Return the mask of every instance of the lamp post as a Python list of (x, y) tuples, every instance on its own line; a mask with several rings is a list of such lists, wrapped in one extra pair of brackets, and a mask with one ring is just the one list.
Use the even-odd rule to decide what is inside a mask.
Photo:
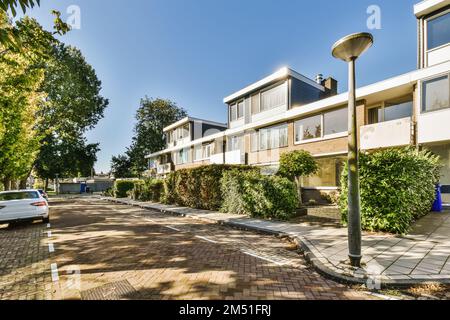
[(350, 263), (353, 267), (361, 267), (361, 228), (360, 205), (359, 177), (358, 168), (357, 122), (356, 115), (355, 75), (355, 62), (359, 56), (372, 46), (373, 42), (373, 36), (369, 33), (355, 33), (347, 36), (337, 41), (332, 48), (332, 55), (336, 58), (348, 62), (349, 70), (349, 81), (348, 85), (349, 89), (348, 108), (349, 129), (348, 142), (348, 242)]

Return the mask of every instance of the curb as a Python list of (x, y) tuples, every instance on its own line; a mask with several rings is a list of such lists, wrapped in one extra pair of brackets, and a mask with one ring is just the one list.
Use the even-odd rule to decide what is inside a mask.
[[(165, 209), (156, 207), (149, 204), (144, 205), (137, 203), (132, 203), (118, 199), (102, 197), (97, 197), (98, 199), (121, 204), (138, 207), (144, 209), (157, 211), (163, 214), (168, 214), (178, 216), (187, 217), (221, 225), (229, 226), (244, 230), (256, 231), (265, 234), (288, 238), (291, 241), (303, 252), (305, 258), (319, 274), (329, 279), (343, 284), (352, 285), (365, 285), (374, 279), (364, 275), (357, 276), (346, 274), (338, 270), (329, 263), (325, 261), (325, 257), (319, 258), (318, 255), (309, 240), (301, 236), (295, 236), (283, 231), (276, 231), (268, 229), (262, 227), (252, 226), (232, 221), (211, 219), (203, 216), (199, 217), (194, 215), (178, 212), (171, 209)], [(384, 276), (380, 276), (377, 280), (382, 289), (393, 288), (407, 288), (415, 285), (429, 283), (435, 283), (450, 284), (450, 278), (440, 278), (433, 279), (429, 278), (407, 279), (389, 279)]]

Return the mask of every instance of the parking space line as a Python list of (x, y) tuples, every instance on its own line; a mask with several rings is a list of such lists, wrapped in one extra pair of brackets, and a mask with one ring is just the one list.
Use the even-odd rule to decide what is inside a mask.
[(55, 251), (54, 244), (53, 243), (49, 243), (48, 246), (49, 252), (52, 253)]
[(59, 278), (57, 265), (56, 263), (52, 263), (51, 266), (51, 271), (52, 281), (54, 282), (59, 281)]
[(47, 225), (47, 228), (50, 228), (51, 226), (49, 222)]
[(165, 226), (165, 227), (178, 232), (181, 232), (181, 230), (174, 227), (169, 226)]
[(279, 266), (283, 266), (284, 264), (285, 263), (281, 263), (268, 258), (263, 257), (253, 253), (249, 252), (250, 251), (241, 250), (241, 252), (247, 255), (269, 262), (273, 263)]
[(197, 238), (213, 243), (217, 244), (218, 242), (202, 236), (197, 236), (199, 235), (195, 236)]
[(47, 231), (47, 235), (49, 238), (52, 237), (52, 232), (51, 231)]

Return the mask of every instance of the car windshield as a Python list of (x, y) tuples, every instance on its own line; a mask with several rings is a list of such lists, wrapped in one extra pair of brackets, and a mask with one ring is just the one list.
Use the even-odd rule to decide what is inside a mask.
[(35, 191), (29, 191), (25, 192), (16, 192), (0, 193), (0, 201), (16, 200), (29, 199), (37, 199), (39, 198), (39, 194)]

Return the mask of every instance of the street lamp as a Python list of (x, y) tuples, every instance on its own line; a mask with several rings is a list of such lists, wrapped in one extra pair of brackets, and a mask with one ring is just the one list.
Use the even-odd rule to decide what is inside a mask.
[(359, 56), (372, 46), (373, 42), (373, 36), (369, 33), (357, 33), (346, 36), (335, 43), (332, 48), (332, 55), (336, 58), (348, 62), (349, 68), (349, 83), (348, 114), (349, 124), (348, 147), (348, 241), (350, 262), (353, 267), (361, 267), (361, 228), (360, 205), (359, 177), (358, 170), (357, 122), (356, 113), (355, 76), (355, 61)]

